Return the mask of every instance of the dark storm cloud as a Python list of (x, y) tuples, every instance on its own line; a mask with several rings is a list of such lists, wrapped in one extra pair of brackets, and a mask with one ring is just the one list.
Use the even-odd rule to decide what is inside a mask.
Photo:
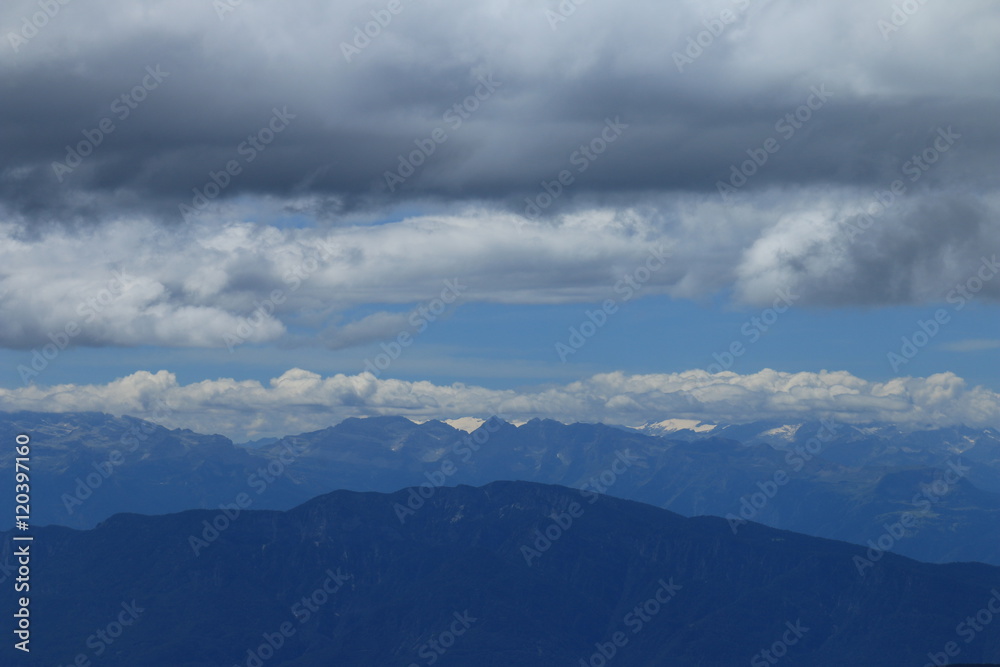
[[(963, 9), (927, 7), (888, 42), (875, 23), (892, 9), (845, 2), (835, 12), (817, 3), (757, 3), (679, 72), (674, 57), (705, 29), (702, 23), (733, 3), (694, 7), (681, 3), (632, 2), (624, 8), (589, 4), (552, 29), (541, 7), (517, 2), (409, 4), (349, 63), (340, 50), (379, 3), (244, 3), (220, 19), (209, 3), (153, 3), (150, 11), (130, 11), (128, 3), (69, 4), (16, 53), (8, 43), (0, 76), (6, 99), (0, 111), (0, 195), (9, 207), (36, 216), (68, 217), (92, 195), (128, 210), (143, 208), (168, 217), (232, 159), (242, 168), (220, 195), (325, 195), (356, 203), (426, 196), (519, 202), (570, 165), (572, 152), (598, 136), (607, 118), (619, 118), (629, 129), (577, 179), (569, 195), (622, 195), (645, 191), (711, 192), (771, 136), (781, 147), (746, 185), (748, 191), (785, 184), (880, 185), (941, 126), (954, 125), (965, 133), (962, 157), (928, 175), (927, 183), (987, 179), (986, 166), (999, 148), (996, 97), (985, 97), (981, 81), (996, 79), (997, 60), (971, 59), (965, 37), (947, 32), (949, 24), (983, 32), (990, 27), (964, 25), (981, 3)], [(388, 193), (384, 177), (438, 127), (448, 136), (412, 175)], [(108, 117), (116, 127), (61, 183), (52, 167)], [(295, 120), (250, 163), (238, 148), (265, 127), (274, 108), (287, 109)], [(820, 87), (831, 95), (791, 137), (775, 127)], [(481, 88), (482, 76), (500, 83), (457, 128), (444, 114)], [(123, 118), (120, 100), (142, 82), (149, 66), (170, 74)], [(0, 22), (11, 30), (38, 7), (31, 1), (6, 4)], [(939, 27), (933, 39), (919, 40), (928, 25)], [(790, 43), (787, 51), (774, 46), (779, 39)]]

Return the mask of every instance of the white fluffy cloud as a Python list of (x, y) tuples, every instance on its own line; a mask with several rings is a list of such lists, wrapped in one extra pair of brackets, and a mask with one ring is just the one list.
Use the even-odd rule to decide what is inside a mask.
[(208, 433), (221, 433), (237, 440), (295, 433), (324, 428), (351, 416), (402, 415), (418, 420), (499, 415), (510, 420), (550, 418), (565, 422), (594, 421), (632, 425), (672, 418), (738, 423), (770, 418), (796, 420), (826, 416), (846, 422), (886, 421), (908, 426), (959, 424), (1000, 427), (1000, 395), (981, 387), (972, 387), (950, 372), (923, 378), (900, 378), (882, 383), (869, 382), (845, 372), (789, 373), (766, 370), (748, 376), (727, 372), (713, 375), (699, 369), (675, 374), (643, 375), (603, 374), (565, 385), (528, 390), (497, 390), (460, 384), (446, 385), (375, 378), (371, 374), (322, 376), (305, 370), (292, 369), (266, 383), (218, 378), (181, 386), (172, 372), (139, 372), (104, 385), (70, 385), (0, 389), (0, 410), (99, 411), (143, 417), (172, 428), (182, 427)]
[[(970, 278), (1000, 247), (999, 209), (986, 202), (937, 201), (918, 195), (888, 211), (862, 233), (849, 232), (869, 194), (843, 189), (818, 195), (811, 191), (789, 193), (777, 200), (759, 199), (754, 206), (729, 207), (701, 195), (664, 197), (656, 211), (588, 209), (540, 223), (482, 207), (451, 214), (424, 214), (385, 224), (359, 224), (327, 229), (291, 229), (247, 222), (206, 225), (167, 235), (152, 221), (121, 222), (74, 232), (55, 227), (36, 237), (24, 237), (13, 225), (0, 227), (0, 346), (30, 350), (73, 328), (70, 345), (225, 347), (231, 341), (274, 342), (297, 330), (289, 339), (342, 348), (392, 337), (404, 328), (408, 310), (439, 295), (449, 279), (463, 285), (459, 301), (517, 304), (595, 302), (613, 295), (614, 283), (642, 265), (654, 250), (668, 257), (665, 266), (653, 272), (642, 294), (667, 293), (678, 298), (698, 298), (729, 288), (744, 303), (760, 305), (772, 302), (777, 289), (793, 291), (803, 306), (942, 302), (949, 288)], [(1000, 279), (983, 284), (980, 299), (1000, 297)], [(363, 306), (375, 311), (351, 316), (350, 309)]]

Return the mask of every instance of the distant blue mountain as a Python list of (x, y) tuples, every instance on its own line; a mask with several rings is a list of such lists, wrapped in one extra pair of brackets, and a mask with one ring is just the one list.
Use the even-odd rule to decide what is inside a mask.
[[(995, 431), (954, 428), (906, 432), (886, 424), (824, 426), (821, 422), (718, 425), (710, 430), (676, 429), (657, 436), (599, 424), (567, 424), (537, 419), (518, 427), (493, 419), (469, 434), (437, 421), (416, 424), (401, 417), (350, 419), (330, 428), (241, 447), (221, 436), (166, 429), (140, 420), (90, 413), (56, 414), (0, 413), (0, 436), (11, 442), (17, 432), (31, 433), (33, 444), (33, 522), (88, 528), (118, 512), (161, 514), (197, 508), (217, 508), (245, 494), (252, 509), (288, 509), (318, 495), (339, 489), (386, 492), (422, 484), (429, 488), (510, 480), (557, 484), (644, 502), (688, 516), (711, 515), (726, 517), (737, 534), (752, 522), (868, 546), (876, 557), (887, 550), (931, 562), (978, 561), (1000, 565), (1000, 438)], [(13, 450), (0, 450), (0, 470), (12, 467)]]

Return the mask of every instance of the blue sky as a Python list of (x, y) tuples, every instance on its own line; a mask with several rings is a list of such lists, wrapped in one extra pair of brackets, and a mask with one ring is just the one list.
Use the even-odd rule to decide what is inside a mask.
[[(1000, 347), (957, 351), (949, 346), (967, 341), (994, 341), (997, 337), (995, 308), (974, 302), (956, 314), (947, 303), (917, 307), (824, 309), (792, 307), (764, 331), (753, 322), (761, 317), (762, 309), (732, 308), (723, 296), (705, 301), (678, 300), (663, 295), (637, 298), (621, 307), (580, 349), (561, 362), (555, 343), (569, 343), (571, 330), (588, 321), (585, 313), (599, 311), (601, 303), (521, 306), (489, 304), (460, 305), (417, 337), (380, 376), (440, 383), (464, 382), (499, 388), (570, 381), (617, 370), (633, 373), (671, 373), (726, 364), (732, 343), (744, 344), (745, 351), (722, 369), (745, 374), (768, 368), (787, 372), (841, 370), (872, 380), (883, 381), (902, 375), (924, 376), (951, 371), (973, 383), (1000, 390), (995, 370), (1000, 359)], [(379, 342), (341, 350), (325, 350), (312, 347), (283, 349), (273, 344), (248, 344), (231, 353), (227, 350), (148, 347), (73, 348), (59, 355), (35, 380), (38, 384), (105, 383), (138, 370), (171, 370), (183, 384), (219, 377), (265, 381), (294, 366), (324, 374), (363, 372), (366, 361), (383, 352)], [(941, 307), (953, 317), (918, 354), (894, 371), (886, 355), (902, 352), (903, 338), (920, 331), (919, 321), (930, 322)], [(0, 355), (7, 374), (4, 385), (12, 389), (22, 383), (12, 371), (19, 365), (30, 365), (31, 351), (5, 350)]]

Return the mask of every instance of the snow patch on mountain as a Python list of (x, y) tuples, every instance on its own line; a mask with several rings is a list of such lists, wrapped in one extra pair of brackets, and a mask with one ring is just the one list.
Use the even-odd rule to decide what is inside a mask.
[(800, 424), (793, 425), (786, 425), (778, 427), (765, 431), (760, 434), (762, 436), (767, 436), (792, 441), (802, 425)]
[(460, 418), (443, 420), (443, 423), (447, 424), (453, 428), (470, 433), (474, 431), (484, 424), (486, 420), (472, 417), (464, 417)]
[(714, 430), (718, 426), (713, 424), (705, 424), (698, 420), (688, 419), (669, 419), (658, 422), (648, 422), (642, 426), (636, 428), (637, 430), (654, 433), (661, 434), (671, 433), (682, 430), (690, 430), (699, 433), (704, 433)]

